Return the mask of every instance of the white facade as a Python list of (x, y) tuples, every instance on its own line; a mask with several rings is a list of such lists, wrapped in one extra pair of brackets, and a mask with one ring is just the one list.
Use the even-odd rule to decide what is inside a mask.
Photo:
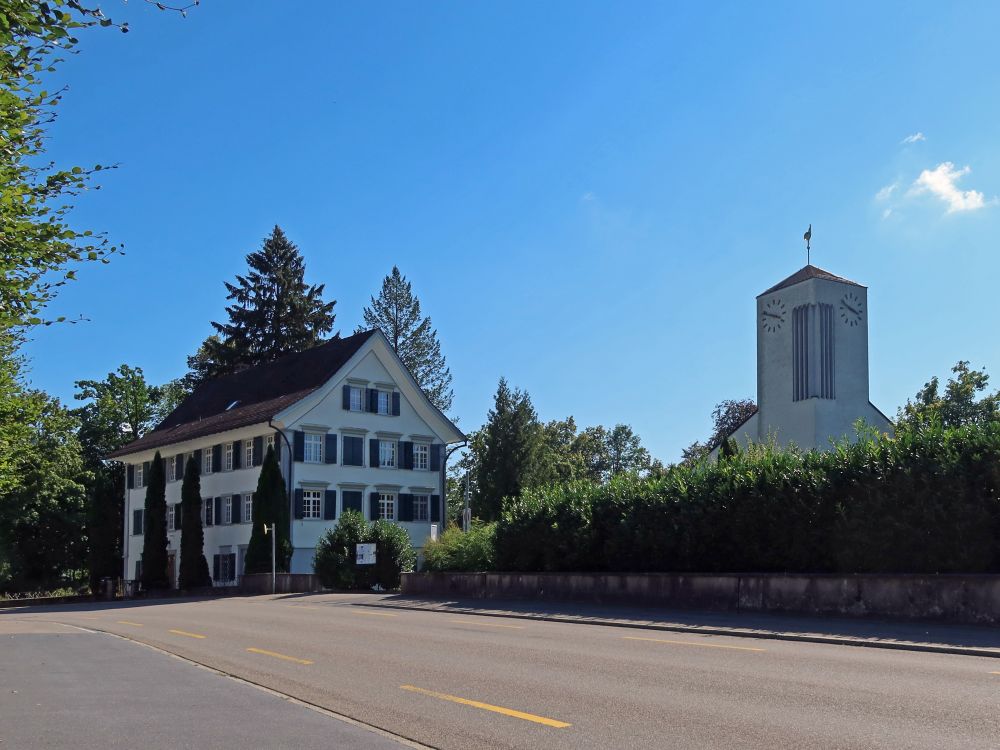
[(757, 298), (757, 412), (733, 433), (732, 437), (742, 444), (772, 440), (783, 446), (794, 445), (803, 449), (826, 449), (842, 438), (854, 439), (857, 434), (855, 425), (859, 419), (879, 431), (892, 432), (892, 422), (869, 401), (868, 322), (867, 288), (811, 266), (807, 266)]
[[(369, 521), (387, 514), (406, 529), (417, 552), (445, 518), (444, 465), (447, 445), (464, 439), (462, 433), (428, 401), (388, 345), (383, 335), (372, 336), (330, 380), (313, 392), (266, 420), (247, 426), (125, 455), (120, 459), (130, 466), (129, 477), (136, 478), (143, 463), (151, 461), (157, 449), (166, 461), (200, 450), (202, 459), (201, 490), (203, 507), (204, 553), (217, 585), (233, 582), (242, 566), (252, 527), (241, 505), (238, 516), (232, 508), (232, 498), (237, 495), (242, 502), (256, 490), (262, 456), (269, 440), (275, 440), (289, 496), (293, 553), (290, 568), (291, 573), (311, 573), (315, 546), (322, 534), (337, 523), (344, 509), (345, 499), (356, 502), (360, 493), (360, 510)], [(130, 486), (125, 497), (125, 576), (135, 578), (143, 540), (136, 511), (144, 507), (145, 486)], [(173, 478), (168, 465), (166, 495), (168, 507), (181, 502), (182, 475)], [(367, 395), (376, 390), (385, 395), (372, 411), (351, 409), (359, 406), (356, 393), (345, 392), (345, 387)], [(173, 561), (172, 580), (177, 580), (181, 531), (168, 531), (168, 553)], [(401, 501), (414, 495), (414, 520), (400, 521)], [(234, 445), (241, 453), (240, 468), (228, 469), (225, 453)], [(221, 502), (223, 510), (208, 526), (205, 515), (208, 502)], [(403, 468), (405, 446), (413, 445), (413, 468)], [(222, 466), (205, 466), (205, 454), (222, 455)], [(345, 445), (359, 446), (362, 466), (348, 464), (359, 457), (355, 449), (345, 453)], [(395, 467), (379, 466), (395, 452)], [(260, 451), (247, 467), (247, 449)], [(373, 493), (384, 495), (387, 502), (373, 504)], [(235, 556), (225, 560), (215, 563), (215, 556)], [(393, 415), (393, 399), (397, 403), (398, 415)], [(231, 516), (225, 512), (228, 497)]]

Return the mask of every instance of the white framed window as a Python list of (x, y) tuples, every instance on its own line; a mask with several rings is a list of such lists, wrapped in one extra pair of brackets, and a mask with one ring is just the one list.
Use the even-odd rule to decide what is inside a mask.
[(175, 505), (172, 503), (167, 503), (167, 531), (173, 531), (175, 527)]
[(214, 524), (214, 498), (205, 498), (204, 505), (204, 525), (209, 526)]
[(303, 519), (319, 519), (321, 516), (322, 492), (319, 490), (303, 490)]
[(209, 474), (213, 473), (213, 448), (208, 448), (203, 451), (203, 474)]
[(232, 504), (233, 498), (230, 496), (226, 496), (223, 501), (222, 520), (223, 524), (232, 524)]
[(323, 463), (323, 445), (325, 437), (323, 434), (313, 433), (306, 433), (304, 436), (304, 461), (307, 463)]
[(243, 465), (246, 469), (254, 465), (254, 442), (252, 438), (245, 441), (245, 461)]
[(388, 468), (395, 468), (397, 464), (396, 462), (397, 444), (396, 440), (379, 440), (379, 467)]
[(134, 475), (134, 485), (136, 488), (140, 488), (144, 486), (144, 480), (143, 463), (135, 464)]
[(225, 443), (224, 452), (223, 467), (225, 471), (233, 471), (233, 443)]
[(413, 520), (416, 522), (425, 522), (429, 521), (429, 513), (430, 497), (427, 495), (413, 495)]
[[(266, 435), (264, 441), (264, 455), (266, 456), (267, 451), (269, 448), (273, 449), (275, 442), (275, 436), (272, 432), (272, 434)], [(261, 458), (263, 459), (263, 455)]]
[(176, 480), (176, 463), (174, 457), (171, 457), (164, 459), (167, 479), (168, 483)]
[(379, 390), (377, 394), (377, 413), (387, 415), (391, 413), (391, 393), (386, 391)]
[(418, 444), (413, 445), (413, 468), (420, 470), (429, 470), (429, 464), (430, 446), (426, 444)]
[(364, 388), (352, 386), (350, 388), (350, 401), (349, 399), (350, 410), (360, 412), (364, 410)]
[(253, 523), (253, 510), (252, 495), (243, 495), (243, 512), (242, 516), (245, 523)]
[(393, 493), (380, 493), (379, 498), (379, 518), (385, 520), (394, 521), (396, 517), (396, 495)]

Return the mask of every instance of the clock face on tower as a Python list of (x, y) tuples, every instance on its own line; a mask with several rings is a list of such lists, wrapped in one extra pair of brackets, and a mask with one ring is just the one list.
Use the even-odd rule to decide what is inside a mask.
[(860, 324), (863, 318), (863, 309), (861, 299), (853, 292), (849, 292), (842, 297), (839, 306), (840, 315), (845, 324), (851, 327), (855, 327)]
[(761, 322), (763, 329), (767, 332), (772, 333), (781, 329), (786, 319), (786, 306), (779, 298), (772, 298), (763, 307), (761, 318)]

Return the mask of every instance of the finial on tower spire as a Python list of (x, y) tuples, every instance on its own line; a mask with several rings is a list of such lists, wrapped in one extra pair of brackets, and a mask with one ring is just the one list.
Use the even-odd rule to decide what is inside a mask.
[(806, 232), (804, 233), (803, 238), (806, 242), (807, 246), (807, 265), (811, 265), (810, 251), (811, 233), (812, 235), (811, 226), (811, 222)]

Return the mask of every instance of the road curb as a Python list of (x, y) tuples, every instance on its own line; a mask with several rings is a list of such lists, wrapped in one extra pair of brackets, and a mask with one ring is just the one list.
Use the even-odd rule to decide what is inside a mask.
[(635, 623), (599, 618), (584, 619), (570, 616), (510, 612), (473, 610), (457, 607), (423, 606), (408, 604), (391, 604), (364, 602), (353, 602), (349, 606), (422, 611), (528, 620), (615, 627), (668, 632), (737, 637), (872, 648), (983, 657), (1000, 659), (1000, 649), (954, 646), (903, 641), (894, 641), (781, 632), (777, 631), (760, 631), (731, 628), (680, 625), (676, 624), (639, 622)]

